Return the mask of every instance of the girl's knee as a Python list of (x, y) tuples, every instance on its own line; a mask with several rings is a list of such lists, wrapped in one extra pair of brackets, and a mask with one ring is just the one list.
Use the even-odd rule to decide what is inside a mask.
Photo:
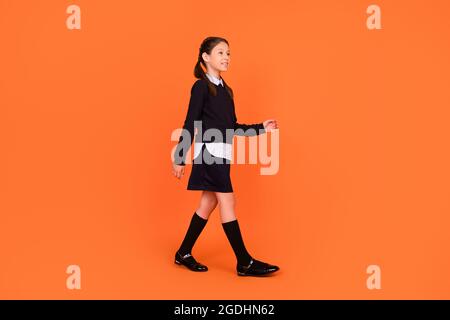
[(202, 202), (203, 202), (207, 205), (214, 208), (215, 207), (217, 206), (218, 202), (218, 201), (214, 193), (205, 193), (202, 198)]
[(235, 201), (233, 197), (225, 197), (223, 198), (219, 198), (219, 200), (218, 204), (222, 211), (234, 211), (235, 207)]
[(204, 194), (201, 199), (200, 204), (200, 208), (199, 208), (204, 214), (209, 216), (209, 215), (216, 207), (218, 203), (218, 202), (215, 196), (214, 195), (212, 196), (208, 194)]

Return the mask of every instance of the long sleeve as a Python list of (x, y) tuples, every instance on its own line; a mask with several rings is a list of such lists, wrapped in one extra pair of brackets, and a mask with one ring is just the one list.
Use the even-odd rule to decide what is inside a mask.
[(205, 83), (198, 79), (193, 85), (191, 89), (191, 94), (187, 114), (184, 123), (182, 132), (180, 136), (178, 144), (175, 150), (174, 157), (174, 163), (180, 165), (185, 165), (186, 155), (189, 149), (192, 144), (194, 137), (194, 121), (201, 120), (201, 117), (204, 103), (207, 92), (207, 87)]
[[(249, 124), (242, 124), (237, 122), (237, 118), (234, 105), (234, 100), (233, 103), (233, 115), (234, 125), (235, 135), (242, 136), (253, 136), (265, 133), (265, 129), (263, 123)], [(254, 129), (252, 130), (247, 130), (249, 129)]]

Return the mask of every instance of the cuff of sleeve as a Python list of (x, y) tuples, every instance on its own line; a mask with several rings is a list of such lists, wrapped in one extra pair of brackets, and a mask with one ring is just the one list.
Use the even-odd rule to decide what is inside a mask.
[(179, 162), (175, 161), (172, 163), (176, 164), (174, 165), (185, 166), (185, 162), (182, 160)]
[(265, 133), (266, 131), (264, 127), (263, 123), (261, 123), (258, 125), (258, 135), (260, 131), (259, 130), (263, 130), (262, 131), (261, 133)]

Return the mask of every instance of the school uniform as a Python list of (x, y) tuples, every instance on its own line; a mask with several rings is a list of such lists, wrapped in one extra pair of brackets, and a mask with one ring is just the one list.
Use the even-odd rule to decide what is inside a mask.
[[(252, 136), (261, 134), (265, 132), (263, 123), (251, 124), (241, 124), (237, 122), (234, 102), (224, 85), (224, 81), (206, 73), (206, 79), (199, 79), (193, 84), (187, 113), (183, 127), (189, 135), (181, 135), (174, 154), (175, 164), (185, 165), (186, 154), (194, 139), (194, 121), (201, 121), (201, 127), (196, 126), (199, 131), (195, 137), (193, 164), (187, 187), (187, 190), (205, 190), (219, 192), (233, 192), (230, 174), (230, 165), (232, 154), (232, 135)], [(214, 135), (209, 136), (204, 134), (207, 129), (214, 129), (222, 135), (222, 139)], [(217, 93), (216, 97), (209, 93), (208, 82), (214, 83)]]

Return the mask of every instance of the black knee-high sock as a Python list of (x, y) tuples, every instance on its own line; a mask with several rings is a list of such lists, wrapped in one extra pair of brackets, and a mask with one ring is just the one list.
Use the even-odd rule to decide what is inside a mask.
[(186, 255), (184, 254), (190, 253), (198, 237), (202, 231), (208, 220), (209, 219), (204, 219), (200, 217), (195, 211), (193, 215), (188, 229), (184, 239), (178, 251), (182, 255)]
[(230, 243), (236, 256), (237, 260), (240, 265), (244, 265), (246, 266), (250, 263), (251, 259), (250, 255), (247, 251), (244, 244), (240, 230), (239, 225), (237, 220), (233, 220), (222, 224), (223, 228)]

